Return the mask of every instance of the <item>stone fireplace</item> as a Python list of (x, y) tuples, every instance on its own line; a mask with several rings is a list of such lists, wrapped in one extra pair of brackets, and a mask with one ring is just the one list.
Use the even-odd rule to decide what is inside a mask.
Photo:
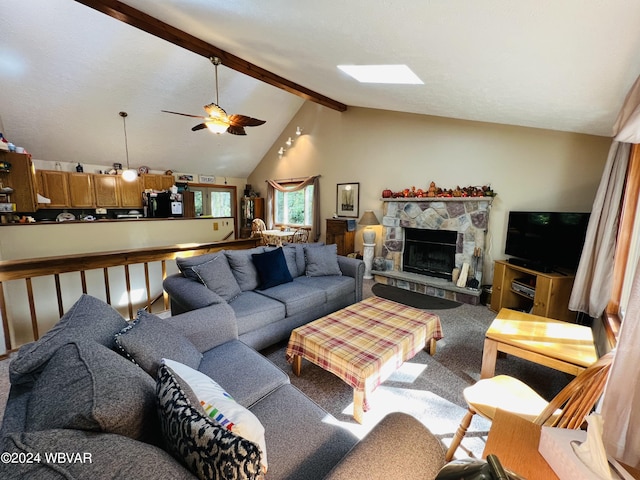
[(455, 286), (451, 275), (454, 268), (461, 269), (465, 263), (469, 265), (468, 279), (476, 279), (482, 285), (483, 258), (489, 213), (492, 197), (470, 197), (438, 198), (407, 198), (383, 199), (382, 255), (385, 260), (385, 271), (373, 271), (377, 281), (418, 292), (473, 304), (479, 303), (480, 289)]

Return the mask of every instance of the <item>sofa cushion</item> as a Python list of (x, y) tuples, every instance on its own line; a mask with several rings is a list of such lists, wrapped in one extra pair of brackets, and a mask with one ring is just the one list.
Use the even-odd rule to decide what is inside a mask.
[(25, 431), (35, 431), (62, 428), (115, 433), (135, 439), (141, 439), (148, 442), (156, 439), (159, 433), (157, 419), (155, 415), (155, 382), (142, 370), (115, 352), (94, 342), (79, 341), (62, 346), (51, 359), (34, 385), (27, 406)]
[(257, 254), (252, 254), (252, 259), (258, 273), (260, 281), (258, 289), (262, 290), (286, 283), (292, 282), (293, 280), (288, 268), (284, 253), (282, 248), (276, 248), (276, 249)]
[(324, 242), (316, 242), (314, 243), (296, 243), (286, 244), (285, 247), (293, 247), (296, 252), (296, 257), (297, 275), (292, 275), (295, 279), (295, 276), (305, 276), (306, 266), (304, 247), (309, 247), (311, 248), (319, 246), (325, 246)]
[[(41, 461), (30, 463), (0, 463), (0, 478), (9, 479), (67, 480), (72, 479), (114, 480), (151, 478), (155, 480), (193, 480), (193, 475), (166, 452), (157, 447), (119, 435), (67, 429), (54, 429), (45, 431), (12, 433), (4, 439), (3, 450), (12, 453), (23, 453), (34, 457), (39, 453)], [(73, 456), (74, 461), (64, 461), (49, 462), (45, 461), (45, 454), (50, 455), (58, 452), (67, 452)]]
[(194, 280), (198, 280), (197, 275), (192, 269), (193, 267), (210, 261), (216, 258), (219, 254), (224, 254), (224, 250), (220, 250), (220, 251), (208, 254), (197, 255), (188, 257), (176, 257), (176, 264), (178, 268), (183, 275)]
[[(358, 441), (357, 437), (347, 428), (292, 385), (284, 385), (249, 408), (266, 427), (266, 440), (272, 460), (267, 478), (277, 479), (321, 479), (341, 460)], [(375, 453), (384, 456), (393, 456), (393, 453), (380, 450)], [(375, 475), (375, 471), (368, 471), (368, 478), (380, 478)], [(414, 478), (423, 478), (418, 471), (414, 471)], [(388, 479), (410, 477), (398, 475)]]
[(136, 320), (130, 325), (123, 329), (115, 336), (116, 344), (126, 357), (138, 365), (154, 378), (160, 365), (162, 358), (169, 358), (197, 369), (202, 358), (201, 354), (191, 341), (190, 341), (167, 322), (156, 316), (144, 311), (140, 311)]
[(335, 300), (347, 294), (355, 292), (356, 283), (354, 278), (346, 275), (340, 276), (333, 275), (331, 276), (309, 277), (303, 276), (294, 279), (294, 282), (311, 288), (315, 288), (325, 292), (328, 302)]
[(259, 284), (259, 280), (258, 273), (250, 255), (264, 252), (264, 247), (255, 247), (257, 248), (238, 250), (230, 250), (224, 251), (233, 273), (242, 291), (255, 290)]
[(191, 267), (188, 269), (194, 272), (198, 280), (208, 288), (219, 295), (227, 302), (242, 292), (232, 272), (224, 253), (220, 252), (215, 257), (208, 261)]
[(94, 341), (110, 348), (114, 348), (114, 335), (123, 328), (127, 326), (125, 319), (114, 309), (103, 301), (89, 295), (83, 294), (79, 299), (63, 316), (57, 324), (37, 341), (24, 345), (11, 362), (9, 369), (11, 384), (32, 383), (36, 379), (38, 374), (44, 367), (46, 363), (61, 346), (71, 341), (78, 340), (85, 340)]
[(258, 445), (261, 452), (261, 462), (264, 472), (268, 469), (265, 439), (265, 429), (258, 419), (247, 409), (238, 403), (218, 384), (208, 376), (183, 364), (164, 358), (163, 363), (171, 368), (183, 381), (187, 383), (203, 408), (206, 415), (224, 428)]
[[(304, 274), (304, 252), (301, 246), (299, 255), (298, 252), (298, 245), (302, 244), (286, 244), (281, 247), (265, 247), (265, 251), (271, 251), (280, 248), (282, 249), (284, 254), (287, 267), (292, 278), (295, 278), (303, 274)], [(301, 258), (302, 266), (301, 268), (302, 272), (299, 271), (297, 259), (298, 255), (302, 256)]]
[(265, 357), (239, 340), (233, 340), (204, 353), (202, 361), (198, 370), (214, 380), (224, 388), (241, 405), (248, 407), (280, 386), (290, 382), (289, 377), (279, 368)]
[(304, 247), (306, 266), (306, 275), (310, 277), (330, 275), (342, 275), (338, 262), (337, 255), (337, 244), (330, 244), (332, 245), (318, 246), (313, 247), (307, 246)]
[(240, 335), (285, 318), (285, 305), (281, 302), (266, 297), (254, 291), (245, 291), (228, 304), (234, 310), (238, 328), (238, 335)]
[(316, 308), (323, 305), (326, 301), (327, 297), (324, 291), (316, 288), (309, 287), (295, 281), (293, 284), (280, 285), (260, 292), (260, 294), (276, 300), (284, 304), (286, 309), (286, 316), (289, 317), (306, 310)]
[(189, 387), (165, 365), (161, 365), (158, 372), (156, 391), (160, 421), (163, 435), (168, 450), (185, 464), (195, 474), (202, 479), (224, 478), (235, 479), (258, 479), (262, 472), (259, 446), (222, 427), (207, 417)]

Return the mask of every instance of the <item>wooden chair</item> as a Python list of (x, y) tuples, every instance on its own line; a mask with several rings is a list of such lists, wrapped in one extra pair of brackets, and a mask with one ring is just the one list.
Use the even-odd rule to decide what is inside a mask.
[(294, 233), (291, 238), (291, 242), (294, 243), (307, 243), (309, 238), (309, 230), (304, 228), (298, 228)]
[(259, 218), (257, 218), (252, 221), (251, 228), (251, 238), (260, 238), (260, 244), (265, 245), (267, 244), (266, 240), (262, 233), (267, 228), (263, 220)]
[(510, 376), (502, 375), (481, 380), (475, 384), (464, 389), (464, 396), (468, 406), (468, 411), (460, 423), (445, 457), (446, 461), (450, 461), (465, 435), (474, 415), (478, 414), (490, 420), (494, 418), (497, 409), (509, 411), (536, 424), (561, 428), (579, 429), (602, 394), (614, 355), (614, 350), (603, 356), (576, 377), (549, 403), (524, 383)]

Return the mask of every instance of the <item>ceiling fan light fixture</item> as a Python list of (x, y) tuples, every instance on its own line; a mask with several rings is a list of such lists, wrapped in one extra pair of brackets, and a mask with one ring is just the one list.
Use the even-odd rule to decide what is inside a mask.
[(204, 122), (207, 128), (212, 132), (218, 134), (222, 134), (228, 129), (229, 125), (228, 121), (223, 120), (221, 119), (213, 118)]

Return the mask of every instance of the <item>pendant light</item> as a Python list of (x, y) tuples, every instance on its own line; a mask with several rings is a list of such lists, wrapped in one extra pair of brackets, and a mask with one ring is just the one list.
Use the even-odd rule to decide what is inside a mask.
[(125, 148), (127, 165), (127, 169), (122, 172), (122, 177), (124, 181), (130, 182), (134, 181), (138, 175), (136, 171), (130, 168), (129, 161), (128, 146), (126, 124), (126, 117), (128, 116), (127, 112), (122, 111), (118, 113), (123, 118), (123, 124), (125, 144)]

